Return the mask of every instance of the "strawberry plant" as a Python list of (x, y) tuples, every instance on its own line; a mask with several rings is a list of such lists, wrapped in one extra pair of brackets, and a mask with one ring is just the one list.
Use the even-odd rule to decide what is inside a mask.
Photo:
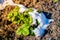
[(9, 21), (10, 21), (15, 24), (20, 24), (21, 26), (17, 29), (16, 34), (20, 35), (24, 35), (25, 36), (30, 34), (30, 31), (29, 33), (30, 30), (29, 31), (30, 26), (30, 25), (32, 22), (32, 17), (27, 13), (34, 11), (30, 8), (29, 8), (25, 11), (22, 13), (19, 12), (19, 7), (17, 6), (12, 10), (10, 11), (7, 17)]

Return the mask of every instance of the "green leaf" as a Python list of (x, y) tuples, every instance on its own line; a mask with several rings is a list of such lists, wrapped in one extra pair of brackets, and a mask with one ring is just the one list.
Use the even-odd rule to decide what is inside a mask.
[(11, 21), (14, 21), (15, 19), (15, 17), (13, 17), (12, 16)]
[(29, 30), (28, 30), (30, 26), (26, 24), (24, 24), (18, 28), (16, 32), (16, 34), (20, 35), (24, 35), (25, 36), (29, 35)]
[(17, 16), (18, 14), (18, 12), (14, 11), (14, 16)]
[(23, 32), (24, 37), (25, 36), (29, 35), (29, 30), (27, 29), (26, 28)]
[(33, 21), (31, 15), (29, 18), (29, 23), (30, 25)]
[(24, 13), (33, 12), (34, 10), (32, 8), (28, 8)]
[(39, 13), (41, 13), (41, 11), (39, 10), (36, 11)]
[(9, 21), (12, 21), (12, 23), (17, 24), (22, 24), (20, 25), (25, 24), (31, 24), (32, 22), (32, 18), (28, 13), (28, 12), (32, 12), (34, 10), (30, 8), (29, 8), (24, 12), (23, 13), (19, 13), (19, 7), (17, 5), (13, 10), (9, 12), (8, 17), (7, 17)]
[(16, 7), (12, 10), (15, 11), (19, 11), (20, 7), (19, 9), (19, 6), (14, 6)]
[(33, 9), (32, 8), (28, 8), (27, 12), (28, 11), (29, 12), (33, 12)]
[(35, 36), (34, 32), (31, 31), (35, 29), (36, 28), (30, 27), (30, 34), (33, 36)]
[(17, 35), (22, 35), (23, 29), (19, 27), (16, 32)]

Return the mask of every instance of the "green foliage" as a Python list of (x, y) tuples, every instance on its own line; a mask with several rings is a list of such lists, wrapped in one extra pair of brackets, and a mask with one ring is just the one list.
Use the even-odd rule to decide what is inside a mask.
[(39, 10), (36, 11), (39, 13), (41, 13), (41, 11)]
[[(27, 10), (22, 13), (19, 12), (19, 7), (17, 6), (12, 10), (10, 11), (7, 17), (9, 21), (13, 22), (11, 23), (22, 25), (16, 30), (16, 34), (19, 35), (25, 35), (23, 36), (32, 35), (34, 36), (34, 32), (33, 34), (32, 30), (35, 29), (35, 27), (31, 27), (30, 25), (32, 22), (32, 18), (28, 13), (33, 11), (33, 9), (29, 8)], [(37, 25), (39, 25), (39, 22), (36, 20)], [(40, 11), (38, 10), (36, 11), (40, 13)]]
[(24, 23), (27, 24), (25, 23), (30, 24), (32, 23), (32, 18), (29, 14), (25, 14), (24, 17), (24, 21), (25, 19)]
[[(25, 11), (23, 13), (19, 13), (19, 7), (17, 5), (13, 10), (9, 12), (8, 17), (7, 15), (8, 20), (15, 24), (20, 24), (21, 26), (17, 29), (16, 34), (18, 35), (22, 35), (26, 36), (30, 34), (30, 31), (29, 33), (30, 30), (29, 31), (30, 26), (30, 25), (32, 22), (32, 17), (27, 13), (34, 11), (30, 8), (29, 8)], [(32, 29), (31, 28), (31, 30), (32, 30)]]
[(25, 12), (33, 12), (33, 9), (32, 8), (28, 8)]
[(32, 17), (27, 13), (34, 10), (30, 9), (32, 8), (27, 9), (25, 12), (21, 13), (19, 13), (19, 7), (17, 5), (13, 10), (9, 12), (8, 17), (7, 17), (9, 21), (11, 21), (15, 24), (22, 24), (20, 25), (28, 23), (31, 24), (32, 22)]
[(34, 32), (31, 31), (35, 29), (35, 27), (30, 27), (30, 31), (29, 29), (30, 33), (30, 35), (35, 36)]
[(34, 36), (35, 34), (31, 31), (34, 29), (36, 29), (32, 27), (31, 28), (29, 24), (24, 24), (18, 28), (16, 32), (16, 34), (21, 35), (22, 35), (26, 36), (30, 34), (30, 35)]
[(59, 2), (57, 1), (59, 0), (54, 0), (55, 3)]
[(19, 11), (19, 7), (17, 5), (14, 9), (9, 12), (8, 17), (7, 17), (9, 21), (12, 21), (15, 25), (16, 23), (19, 24), (20, 16), (18, 15), (20, 15), (18, 11)]
[(16, 34), (20, 35), (24, 35), (25, 36), (29, 35), (29, 29), (30, 25), (26, 24), (24, 24), (18, 28), (16, 32)]

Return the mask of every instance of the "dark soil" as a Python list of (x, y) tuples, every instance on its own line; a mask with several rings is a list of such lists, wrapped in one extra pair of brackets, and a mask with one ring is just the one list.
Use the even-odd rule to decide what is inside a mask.
[(15, 34), (15, 32), (19, 25), (14, 24), (11, 22), (7, 20), (7, 15), (9, 12), (10, 11), (15, 7), (13, 6), (8, 6), (10, 5), (6, 6), (6, 8), (5, 9), (0, 11), (0, 40), (60, 40), (60, 0), (58, 3), (54, 3), (54, 1), (52, 0), (13, 0), (14, 2), (18, 4), (22, 4), (27, 7), (33, 7), (42, 11), (51, 13), (52, 16), (50, 17), (54, 19), (54, 22), (51, 22), (49, 26), (50, 27), (48, 27), (46, 32), (47, 32), (44, 37), (41, 37), (29, 36), (24, 37), (26, 36), (19, 36)]

